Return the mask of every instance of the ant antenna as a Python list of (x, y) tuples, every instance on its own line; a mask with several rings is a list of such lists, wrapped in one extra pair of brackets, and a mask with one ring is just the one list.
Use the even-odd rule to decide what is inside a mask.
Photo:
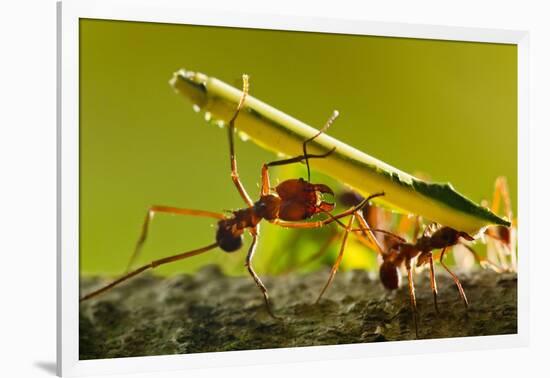
[[(389, 231), (384, 230), (376, 228), (372, 228), (365, 222), (366, 226), (362, 226), (360, 223), (360, 228), (356, 229), (352, 229), (349, 231), (355, 232), (359, 231), (364, 232), (367, 230), (373, 232), (377, 232), (385, 234), (394, 238), (402, 242), (406, 242), (405, 239)], [(376, 193), (369, 196), (361, 201), (355, 208), (358, 209), (355, 211), (360, 211), (369, 204), (369, 201), (374, 198), (384, 196), (386, 192), (379, 192), (381, 193)], [(360, 214), (357, 219), (365, 219)]]
[(134, 270), (130, 272), (125, 274), (111, 283), (99, 289), (80, 298), (79, 302), (85, 301), (98, 295), (143, 272), (149, 269), (153, 269), (158, 266), (184, 259), (207, 252), (219, 246), (218, 243), (213, 243), (213, 244), (197, 249), (175, 255), (170, 256), (153, 261)]
[(337, 223), (339, 225), (345, 229), (347, 228), (347, 226), (337, 218), (328, 211), (316, 205), (315, 207), (321, 212), (327, 215), (332, 221)]
[[(339, 112), (336, 110), (334, 110), (331, 116), (325, 124), (321, 130), (319, 130), (317, 134), (303, 142), (303, 152), (307, 168), (308, 178), (307, 182), (310, 182), (310, 169), (307, 151), (307, 143), (312, 141), (327, 130), (331, 126), (335, 119), (339, 116)], [(334, 147), (326, 153), (322, 155), (317, 157), (325, 157), (329, 155), (337, 149)]]
[(397, 240), (404, 243), (407, 241), (405, 239), (389, 231), (381, 229), (368, 227), (359, 227), (361, 228), (352, 229), (349, 231), (356, 232), (360, 231), (364, 232), (366, 230), (373, 232), (376, 232), (384, 234), (396, 239)]
[[(243, 94), (240, 99), (237, 109), (239, 110), (237, 111), (241, 110), (244, 104), (247, 94), (248, 96), (249, 90), (249, 77), (246, 73), (242, 75), (243, 87), (243, 91), (242, 89)], [(234, 114), (233, 119), (233, 121), (236, 117)]]
[[(356, 213), (362, 210), (368, 204), (371, 199), (378, 197), (384, 196), (386, 192), (380, 192), (371, 195), (363, 200), (358, 204), (350, 209), (350, 214)], [(318, 206), (315, 207), (320, 210), (330, 218), (334, 222), (347, 229), (348, 227), (336, 217), (326, 210)], [(404, 242), (404, 239), (388, 231), (380, 229), (367, 227), (368, 230), (377, 232), (386, 233), (395, 237), (399, 239)], [(353, 232), (356, 231), (364, 231), (364, 228), (354, 229), (353, 228), (349, 230)]]
[[(359, 231), (363, 231), (367, 230), (373, 232), (377, 232), (385, 234), (393, 237), (397, 239), (402, 242), (405, 242), (405, 239), (388, 231), (382, 229), (376, 228), (372, 228), (370, 226), (363, 228), (364, 227), (356, 228), (357, 229), (352, 228), (348, 231), (356, 232)], [(326, 210), (322, 209), (319, 207), (317, 207), (320, 211), (327, 215), (332, 221), (337, 223), (342, 227), (347, 229), (347, 226), (337, 218), (329, 212)]]
[(238, 115), (240, 111), (243, 107), (244, 103), (249, 91), (249, 77), (246, 73), (242, 75), (243, 87), (242, 94), (239, 101), (236, 112), (234, 114), (229, 123), (228, 130), (229, 141), (230, 151), (230, 155), (231, 165), (232, 171), (236, 169), (235, 155), (234, 146), (233, 135), (235, 127), (235, 122)]

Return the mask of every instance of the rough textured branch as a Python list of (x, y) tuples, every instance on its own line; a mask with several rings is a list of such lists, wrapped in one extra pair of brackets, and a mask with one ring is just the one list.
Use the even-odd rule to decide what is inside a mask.
[[(263, 301), (250, 277), (228, 277), (223, 275), (216, 266), (207, 266), (193, 276), (186, 275), (164, 278), (149, 275), (135, 279), (122, 287), (81, 305), (80, 320), (80, 359), (88, 359), (254, 349), (409, 340), (414, 338), (413, 320), (406, 288), (390, 293), (383, 289), (377, 279), (371, 279), (366, 271), (338, 272), (332, 286), (318, 306), (313, 304), (327, 277), (327, 270), (303, 276), (295, 275), (263, 278), (271, 294), (277, 315), (282, 316), (284, 321), (276, 321), (267, 315)], [(517, 332), (517, 305), (516, 276), (512, 274), (498, 274), (488, 271), (476, 271), (460, 277), (470, 301), (470, 309), (466, 312), (453, 283), (443, 272), (438, 272), (440, 316), (435, 313), (426, 272), (417, 275), (417, 289), (419, 312), (419, 338), (432, 338), (509, 334)], [(82, 279), (82, 290), (89, 290), (106, 282), (96, 279)]]

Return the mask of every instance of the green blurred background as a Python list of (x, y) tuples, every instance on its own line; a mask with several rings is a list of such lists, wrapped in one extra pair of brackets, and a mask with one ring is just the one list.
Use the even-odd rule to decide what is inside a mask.
[[(250, 75), (252, 95), (315, 127), (320, 127), (335, 108), (341, 113), (329, 134), (406, 172), (427, 174), (434, 181), (449, 181), (461, 192), (477, 202), (491, 198), (495, 178), (500, 175), (507, 176), (515, 211), (517, 195), (517, 47), (512, 45), (211, 27), (81, 19), (80, 24), (80, 260), (82, 274), (117, 274), (123, 271), (138, 237), (146, 209), (154, 204), (222, 211), (242, 207), (242, 202), (230, 179), (226, 132), (205, 122), (202, 115), (194, 112), (190, 104), (174, 93), (167, 83), (173, 72), (181, 67), (206, 73), (240, 88), (242, 72)], [(210, 244), (214, 239), (215, 221), (204, 218), (157, 215), (141, 258), (142, 262)], [(304, 251), (313, 254), (328, 230), (315, 230), (302, 233), (264, 225), (255, 264), (260, 273), (268, 272), (279, 257)], [(241, 177), (250, 194), (257, 199), (261, 164), (276, 158), (252, 143), (237, 141), (236, 149)], [(208, 263), (219, 263), (230, 274), (244, 274), (245, 247), (239, 252), (227, 255), (219, 250), (157, 269), (162, 274), (193, 271)], [(375, 261), (374, 256), (351, 251), (346, 257), (349, 267), (367, 266)], [(283, 179), (304, 175), (304, 167), (273, 170), (273, 178)], [(336, 188), (337, 184), (323, 176), (314, 173), (313, 181), (326, 182)]]

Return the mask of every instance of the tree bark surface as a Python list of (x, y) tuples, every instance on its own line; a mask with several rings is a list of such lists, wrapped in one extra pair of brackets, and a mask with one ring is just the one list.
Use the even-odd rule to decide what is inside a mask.
[[(293, 274), (284, 276), (261, 277), (268, 289), (278, 321), (267, 314), (260, 291), (250, 277), (227, 277), (215, 266), (208, 266), (193, 275), (183, 275), (167, 278), (148, 275), (137, 277), (115, 289), (80, 304), (80, 359), (89, 359), (290, 347), (377, 342), (415, 339), (413, 318), (406, 281), (398, 291), (390, 292), (384, 289), (377, 278), (364, 271), (339, 272), (319, 304), (314, 303), (328, 276), (326, 270), (304, 275)], [(445, 271), (437, 271), (439, 314), (434, 309), (432, 294), (426, 272), (416, 275), (419, 339), (508, 334), (517, 333), (517, 279), (514, 273), (499, 274), (489, 271), (476, 271), (459, 276), (471, 305), (465, 309), (454, 283)], [(81, 293), (85, 294), (110, 281), (103, 278), (81, 278)]]

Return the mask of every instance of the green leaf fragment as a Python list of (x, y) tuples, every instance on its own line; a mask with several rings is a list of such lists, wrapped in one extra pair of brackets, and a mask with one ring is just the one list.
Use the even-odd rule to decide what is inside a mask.
[[(426, 219), (463, 231), (474, 234), (491, 225), (499, 225), (510, 226), (510, 222), (494, 214), (487, 208), (477, 204), (458, 192), (448, 183), (430, 183), (412, 176), (392, 166), (323, 133), (308, 146), (312, 153), (322, 153), (336, 147), (336, 151), (324, 159), (311, 159), (310, 163), (312, 167), (350, 186), (365, 196), (374, 193), (384, 191), (386, 195), (377, 201), (398, 211), (420, 215)], [(236, 127), (258, 145), (273, 152), (290, 156), (301, 155), (303, 141), (316, 134), (318, 130), (249, 95), (246, 99), (243, 109), (237, 121)], [(233, 87), (217, 79), (203, 74), (181, 69), (175, 73), (170, 82), (175, 91), (190, 100), (194, 107), (208, 113), (211, 120), (228, 122), (235, 110), (242, 93), (239, 89)]]

